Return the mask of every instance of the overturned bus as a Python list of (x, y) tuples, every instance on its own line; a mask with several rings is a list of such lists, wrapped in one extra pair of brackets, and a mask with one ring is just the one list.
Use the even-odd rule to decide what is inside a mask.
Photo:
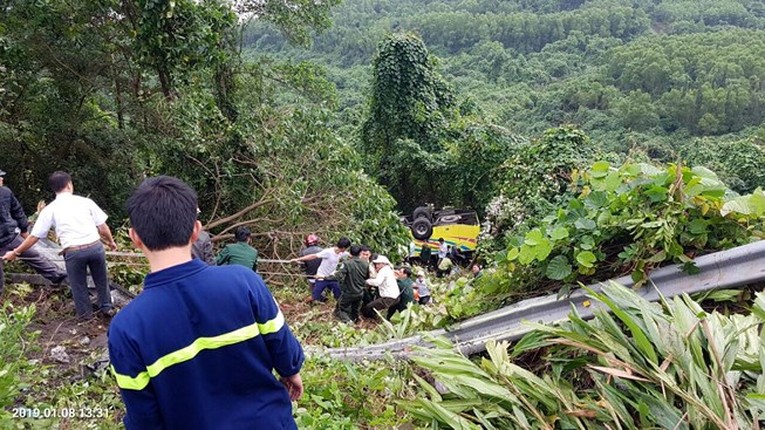
[(462, 256), (464, 261), (471, 261), (477, 246), (477, 241), (480, 231), (480, 225), (477, 213), (472, 210), (446, 208), (439, 210), (435, 210), (432, 205), (419, 207), (413, 211), (411, 216), (402, 217), (402, 222), (409, 228), (412, 238), (413, 248), (410, 244), (410, 254), (413, 250), (418, 257), (424, 244), (428, 244), (434, 255), (438, 253), (439, 239), (443, 238), (446, 244), (451, 247), (456, 247)]

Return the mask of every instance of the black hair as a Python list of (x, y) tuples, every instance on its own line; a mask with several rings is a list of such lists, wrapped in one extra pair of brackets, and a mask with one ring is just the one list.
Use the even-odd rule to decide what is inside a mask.
[(360, 248), (360, 252), (362, 252), (369, 251), (371, 254), (371, 250), (369, 246), (365, 245), (361, 245)]
[(442, 243), (443, 241), (444, 243), (444, 239), (443, 238), (439, 238), (438, 241)]
[(403, 271), (407, 276), (407, 277), (411, 277), (412, 275), (412, 271), (410, 267), (406, 266), (400, 266), (398, 269)]
[(349, 238), (344, 237), (339, 239), (336, 245), (339, 248), (347, 249), (348, 248), (351, 246), (351, 242)]
[(250, 229), (244, 226), (241, 226), (236, 228), (234, 233), (235, 237), (238, 242), (243, 242), (247, 241), (250, 237), (251, 233)]
[(72, 180), (71, 176), (67, 173), (62, 171), (55, 171), (50, 175), (49, 180), (49, 186), (54, 193), (58, 193), (62, 191)]
[(174, 247), (180, 247), (188, 245), (197, 219), (197, 194), (192, 188), (177, 178), (168, 176), (159, 176), (144, 180), (127, 200), (126, 207), (132, 227), (149, 250), (154, 251), (159, 251)]
[(350, 251), (349, 251), (351, 256), (359, 256), (361, 252), (362, 248), (361, 246), (357, 245), (353, 245), (350, 247)]

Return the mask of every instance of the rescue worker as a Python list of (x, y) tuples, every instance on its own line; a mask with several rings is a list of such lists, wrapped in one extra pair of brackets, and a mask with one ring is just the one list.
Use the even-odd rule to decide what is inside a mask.
[(258, 257), (258, 253), (256, 249), (250, 245), (251, 235), (249, 228), (241, 226), (235, 229), (235, 235), (236, 243), (226, 245), (216, 259), (217, 265), (228, 265), (235, 264), (250, 268), (254, 271), (257, 271)]
[(401, 266), (395, 270), (395, 274), (400, 293), (398, 303), (388, 308), (387, 317), (389, 321), (396, 312), (403, 312), (409, 304), (414, 302), (413, 280), (411, 278), (412, 272), (410, 268), (406, 266)]
[(382, 312), (397, 304), (399, 300), (400, 291), (393, 270), (387, 257), (379, 255), (372, 260), (374, 266), (377, 274), (375, 278), (366, 280), (366, 283), (374, 287), (378, 287), (378, 297), (363, 307), (362, 313), (365, 317), (377, 319), (376, 311)]
[(248, 268), (237, 265), (211, 266), (191, 257), (191, 245), (197, 238), (202, 225), (196, 218), (197, 195), (190, 187), (176, 178), (161, 176), (146, 179), (131, 196), (126, 205), (132, 227), (129, 232), (133, 244), (143, 252), (150, 264), (150, 272), (145, 278), (143, 291), (115, 316), (109, 327), (108, 338), (111, 367), (126, 407), (125, 426), (127, 430), (165, 429), (250, 429), (297, 430), (290, 403), (302, 397), (303, 383), (299, 372), (304, 360), (302, 348), (290, 330), (279, 307), (260, 276)]
[(338, 282), (334, 277), (339, 260), (349, 254), (345, 250), (351, 246), (351, 242), (348, 238), (342, 237), (334, 247), (323, 250), (316, 254), (308, 255), (290, 260), (292, 263), (297, 263), (320, 259), (321, 263), (316, 274), (316, 279), (309, 302), (313, 301), (324, 302), (328, 299), (323, 294), (325, 290), (329, 289), (332, 293), (336, 300), (340, 298), (340, 286)]
[(106, 223), (107, 215), (93, 200), (74, 194), (74, 185), (70, 175), (62, 171), (56, 171), (49, 177), (49, 186), (56, 195), (55, 200), (42, 209), (29, 235), (17, 247), (5, 254), (4, 259), (9, 260), (22, 255), (40, 239), (47, 237), (50, 229), (54, 228), (63, 249), (60, 254), (64, 255), (67, 274), (74, 301), (77, 317), (82, 320), (92, 319), (93, 311), (88, 291), (87, 276), (89, 272), (96, 287), (99, 313), (103, 316), (110, 317), (115, 313), (109, 288), (105, 250), (101, 240), (105, 241), (112, 251), (116, 251), (117, 247), (110, 229)]
[[(205, 229), (201, 230), (198, 238), (192, 245), (191, 251), (193, 257), (199, 259), (209, 265), (215, 265), (216, 263), (215, 256), (213, 250), (212, 239), (209, 233)], [(201, 210), (197, 207), (197, 215), (199, 216)]]
[(361, 306), (368, 274), (368, 262), (360, 258), (361, 246), (357, 245), (350, 246), (350, 258), (345, 260), (338, 271), (337, 277), (340, 284), (341, 294), (335, 313), (336, 317), (342, 321), (347, 323), (352, 322), (357, 322), (359, 318), (359, 311)]
[[(305, 247), (300, 251), (299, 256), (302, 257), (319, 253), (323, 250), (319, 245), (320, 239), (318, 235), (314, 234), (309, 234), (304, 240)], [(318, 269), (321, 264), (321, 259), (314, 259), (312, 260), (302, 262), (302, 268), (307, 278), (306, 279), (312, 291), (316, 281), (315, 277)]]
[(421, 305), (427, 305), (431, 300), (431, 293), (426, 281), (425, 277), (425, 273), (421, 268), (417, 272), (417, 278), (414, 283), (413, 287), (415, 291), (415, 301)]
[(420, 258), (421, 264), (426, 268), (432, 267), (432, 260), (431, 262), (432, 254), (431, 249), (427, 243), (423, 242), (421, 249)]

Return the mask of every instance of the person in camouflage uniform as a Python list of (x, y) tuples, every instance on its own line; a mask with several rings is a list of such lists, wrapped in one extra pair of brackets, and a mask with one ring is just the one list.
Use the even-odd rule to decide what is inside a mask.
[(358, 321), (360, 309), (369, 271), (369, 262), (360, 258), (361, 247), (357, 245), (350, 246), (350, 258), (344, 261), (341, 266), (336, 275), (340, 284), (341, 295), (335, 311), (335, 316), (342, 321), (348, 323)]

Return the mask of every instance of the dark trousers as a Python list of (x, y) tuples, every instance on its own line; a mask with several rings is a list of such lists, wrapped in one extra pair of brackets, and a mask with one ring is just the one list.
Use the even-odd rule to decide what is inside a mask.
[(335, 299), (339, 299), (340, 295), (340, 288), (338, 280), (316, 280), (312, 290), (312, 296), (313, 300), (324, 302), (326, 298), (323, 293), (327, 289), (331, 290), (332, 294), (334, 295)]
[(65, 257), (66, 268), (72, 293), (74, 299), (77, 316), (81, 318), (91, 318), (93, 313), (88, 291), (87, 278), (88, 268), (95, 285), (99, 308), (104, 310), (113, 307), (109, 290), (108, 279), (104, 246), (99, 242), (95, 245), (85, 248), (66, 252)]
[(362, 313), (365, 317), (372, 318), (377, 318), (375, 311), (379, 311), (381, 313), (391, 307), (396, 305), (399, 301), (399, 298), (378, 297), (372, 301), (362, 308)]
[[(60, 283), (66, 278), (66, 274), (49, 260), (43, 256), (33, 247), (21, 254), (22, 261), (37, 271), (39, 274), (53, 283)], [(22, 236), (18, 235), (8, 243), (0, 247), (0, 253), (4, 254), (20, 245), (23, 241)], [(4, 291), (4, 279), (3, 260), (0, 260), (0, 294)]]
[(408, 301), (402, 300), (400, 296), (398, 301), (396, 304), (389, 307), (387, 313), (386, 317), (389, 321), (396, 312), (402, 312), (407, 309), (408, 304), (413, 302), (413, 300)]
[(359, 318), (359, 311), (362, 303), (363, 295), (350, 295), (343, 293), (339, 299), (335, 313), (335, 316), (343, 322), (356, 322)]

